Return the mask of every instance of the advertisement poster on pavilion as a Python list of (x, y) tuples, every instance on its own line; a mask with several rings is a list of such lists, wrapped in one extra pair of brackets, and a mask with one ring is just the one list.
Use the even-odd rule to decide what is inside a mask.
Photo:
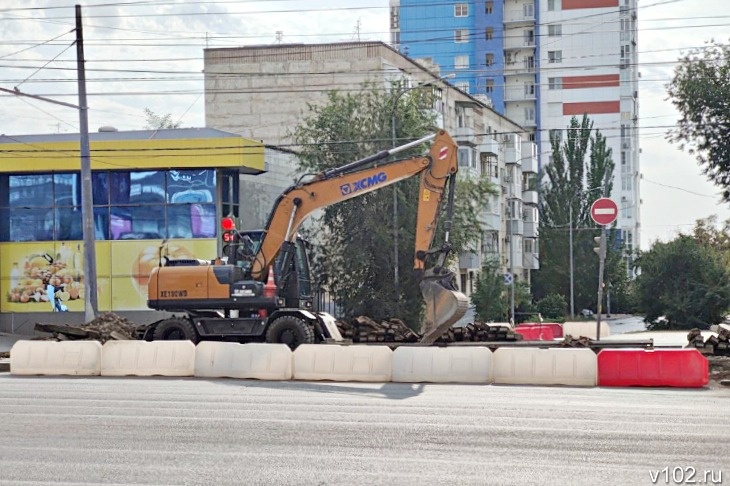
[[(83, 312), (85, 304), (85, 279), (83, 269), (83, 244), (79, 241), (54, 242), (6, 243), (0, 245), (0, 312), (53, 312), (47, 290), (47, 284), (53, 285), (59, 298), (69, 311)], [(170, 240), (163, 245), (159, 242), (147, 241), (96, 241), (97, 298), (99, 311), (147, 310), (147, 287), (152, 269), (159, 265), (161, 258), (192, 258), (213, 259), (216, 255), (216, 241), (212, 239), (192, 239), (188, 240)]]

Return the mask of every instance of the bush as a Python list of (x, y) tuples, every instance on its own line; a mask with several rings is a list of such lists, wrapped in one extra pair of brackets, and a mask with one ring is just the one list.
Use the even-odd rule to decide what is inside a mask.
[(567, 303), (562, 295), (553, 293), (548, 295), (537, 302), (537, 309), (545, 321), (560, 322), (564, 322), (567, 308)]

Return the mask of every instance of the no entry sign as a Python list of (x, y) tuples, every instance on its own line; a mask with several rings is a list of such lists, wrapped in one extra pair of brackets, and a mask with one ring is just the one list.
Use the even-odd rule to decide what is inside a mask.
[(618, 213), (618, 206), (611, 198), (600, 198), (593, 202), (590, 210), (590, 214), (594, 222), (600, 225), (608, 225), (613, 223), (617, 219)]

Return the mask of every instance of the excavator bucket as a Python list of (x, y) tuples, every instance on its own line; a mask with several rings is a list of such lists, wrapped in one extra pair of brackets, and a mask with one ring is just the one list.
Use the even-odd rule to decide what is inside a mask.
[(447, 331), (457, 321), (464, 316), (469, 306), (469, 299), (460, 291), (449, 288), (439, 279), (426, 279), (421, 281), (420, 286), (422, 294), (426, 303), (426, 316), (421, 328), (421, 344), (431, 344)]

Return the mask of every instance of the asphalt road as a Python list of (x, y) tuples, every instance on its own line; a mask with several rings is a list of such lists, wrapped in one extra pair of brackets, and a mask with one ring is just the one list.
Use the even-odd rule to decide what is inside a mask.
[(649, 475), (666, 467), (694, 467), (697, 480), (706, 469), (730, 482), (730, 457), (727, 453), (730, 423), (727, 419), (730, 390), (631, 389), (497, 386), (265, 382), (221, 379), (16, 377), (0, 373), (0, 484), (171, 484), (200, 485), (397, 485), (490, 484), (507, 485), (666, 484), (661, 476), (654, 484)]

